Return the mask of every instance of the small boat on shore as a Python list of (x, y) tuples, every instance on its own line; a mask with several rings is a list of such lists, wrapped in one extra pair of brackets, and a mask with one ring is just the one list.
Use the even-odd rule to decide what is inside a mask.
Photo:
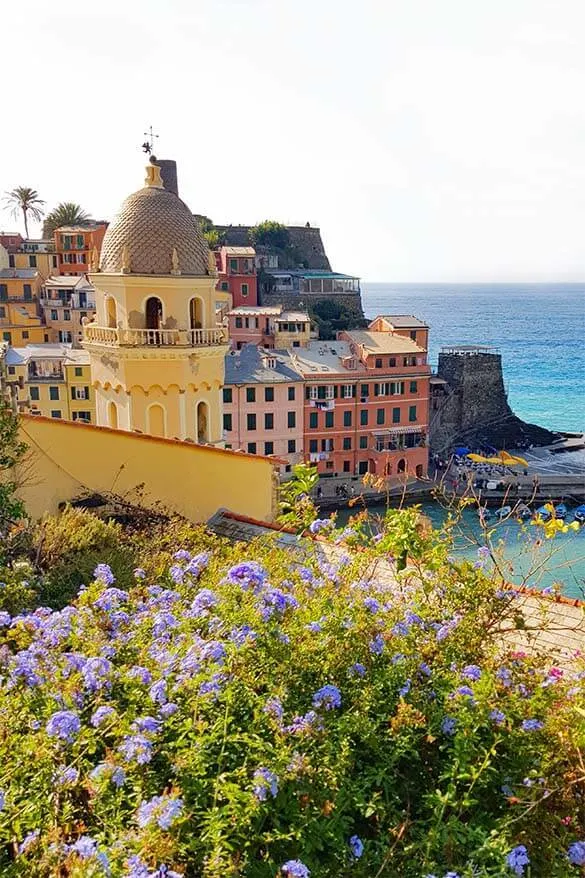
[(505, 518), (509, 516), (511, 512), (511, 506), (507, 505), (495, 510), (495, 514), (497, 518), (501, 519)]
[(546, 506), (540, 506), (536, 511), (536, 516), (544, 521), (549, 521), (552, 516), (551, 509)]
[(555, 509), (555, 517), (562, 520), (566, 518), (568, 511), (566, 504), (560, 502)]
[(521, 503), (516, 507), (515, 513), (518, 519), (524, 521), (529, 520), (532, 516), (532, 512), (529, 507), (525, 504)]
[(575, 509), (573, 514), (574, 520), (582, 524), (585, 523), (585, 504), (582, 504)]

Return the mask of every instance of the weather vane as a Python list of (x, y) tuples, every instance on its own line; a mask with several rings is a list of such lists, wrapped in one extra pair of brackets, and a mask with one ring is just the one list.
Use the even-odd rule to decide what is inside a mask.
[(143, 144), (142, 143), (142, 148), (144, 152), (150, 155), (152, 152), (154, 145), (154, 140), (158, 139), (159, 135), (154, 134), (151, 124), (149, 130), (143, 134), (147, 138)]

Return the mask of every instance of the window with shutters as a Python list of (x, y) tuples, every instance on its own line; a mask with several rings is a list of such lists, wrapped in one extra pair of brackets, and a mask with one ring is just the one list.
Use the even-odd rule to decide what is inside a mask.
[(316, 453), (318, 450), (318, 440), (316, 439), (311, 439), (309, 442), (309, 452), (312, 453)]
[(379, 425), (383, 425), (385, 420), (385, 411), (383, 408), (379, 408), (378, 410), (377, 408), (376, 423)]
[(223, 402), (226, 403), (231, 404), (232, 402), (232, 388), (224, 387), (223, 390)]
[(274, 453), (274, 444), (272, 441), (268, 441), (264, 443), (264, 453), (266, 456), (275, 454)]
[(51, 400), (59, 400), (59, 388), (57, 387), (51, 386), (49, 389), (49, 396)]
[(396, 424), (396, 423), (400, 423), (400, 409), (399, 407), (395, 407), (392, 411), (392, 422)]
[(316, 429), (318, 426), (318, 413), (316, 412), (311, 412), (309, 416), (309, 428), (312, 429)]
[(288, 453), (291, 454), (296, 453), (296, 440), (288, 440)]
[(256, 400), (256, 395), (255, 388), (249, 386), (246, 390), (246, 398), (247, 402), (255, 402)]
[(418, 386), (417, 381), (410, 381), (410, 392), (413, 393), (417, 393), (418, 390)]
[(295, 400), (295, 388), (293, 385), (292, 387), (288, 387), (288, 400), (291, 401)]
[(293, 411), (289, 411), (287, 414), (287, 426), (290, 428), (295, 428), (296, 426), (296, 413)]
[(364, 409), (360, 411), (360, 423), (363, 427), (364, 426), (368, 425), (368, 411)]
[(264, 418), (264, 426), (265, 430), (272, 430), (274, 427), (274, 413), (265, 413)]
[(351, 437), (344, 437), (343, 440), (343, 450), (351, 450)]
[(352, 423), (352, 412), (350, 411), (345, 411), (343, 414), (343, 423), (345, 427), (351, 427)]
[(256, 414), (247, 414), (247, 430), (252, 431), (256, 430)]
[(266, 402), (270, 402), (274, 401), (274, 388), (272, 387), (265, 387), (264, 390), (264, 394), (265, 400)]
[(328, 428), (332, 428), (334, 425), (334, 412), (326, 412), (325, 415), (325, 427)]
[(409, 421), (414, 423), (417, 419), (417, 405), (413, 405), (409, 407)]
[(247, 449), (248, 453), (252, 454), (256, 454), (257, 448), (256, 442), (249, 442), (247, 445)]
[(228, 432), (232, 432), (232, 413), (224, 413), (223, 418), (223, 427), (224, 431)]

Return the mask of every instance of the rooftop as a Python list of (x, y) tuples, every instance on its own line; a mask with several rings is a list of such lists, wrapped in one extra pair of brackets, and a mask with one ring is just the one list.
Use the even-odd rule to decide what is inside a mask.
[[(310, 341), (306, 347), (292, 349), (290, 353), (295, 366), (305, 377), (317, 377), (324, 374), (335, 374), (344, 373), (348, 371), (342, 364), (342, 359), (351, 358), (355, 356), (348, 341)], [(352, 373), (366, 373), (365, 367), (360, 361), (356, 359), (356, 368), (351, 370)]]
[(262, 315), (275, 316), (282, 314), (282, 306), (275, 306), (271, 307), (263, 306), (238, 306), (228, 311), (228, 316), (234, 315), (237, 316), (258, 316)]
[(65, 361), (65, 363), (73, 363), (77, 365), (89, 365), (90, 361), (89, 353), (83, 349), (75, 348), (71, 345), (55, 343), (49, 343), (45, 344), (32, 344), (19, 348), (9, 348), (6, 355), (6, 365), (20, 365), (27, 364), (30, 360), (49, 359), (57, 359)]
[(55, 231), (66, 233), (80, 233), (95, 230), (107, 224), (104, 222), (92, 222), (84, 225), (62, 226), (58, 227)]
[(229, 256), (236, 257), (253, 257), (257, 254), (254, 248), (249, 246), (222, 246), (220, 249)]
[(411, 339), (385, 332), (376, 332), (356, 330), (357, 331), (348, 331), (347, 334), (353, 342), (363, 347), (366, 352), (372, 354), (412, 354), (425, 353), (424, 349), (411, 340)]
[[(297, 382), (301, 381), (301, 376), (295, 369), (290, 354), (286, 352), (278, 352), (261, 348), (251, 344), (247, 344), (238, 352), (232, 352), (225, 357), (225, 385), (238, 385), (256, 383), (286, 383)], [(266, 364), (267, 360), (274, 361), (274, 368)]]
[(286, 322), (308, 322), (310, 319), (308, 312), (298, 311), (284, 311), (278, 315), (277, 322), (281, 321)]
[(70, 289), (79, 287), (81, 289), (94, 289), (92, 285), (82, 276), (50, 276), (44, 283), (45, 288), (66, 288)]
[(379, 315), (374, 319), (383, 319), (396, 328), (428, 328), (428, 324), (413, 315), (395, 315), (391, 314), (389, 315), (383, 314), (385, 315)]
[(32, 279), (38, 276), (38, 271), (33, 268), (26, 269), (4, 268), (0, 270), (0, 278), (11, 279)]
[(304, 269), (267, 269), (267, 273), (274, 277), (283, 276), (296, 276), (309, 279), (339, 279), (354, 280), (359, 279), (355, 276), (331, 271)]

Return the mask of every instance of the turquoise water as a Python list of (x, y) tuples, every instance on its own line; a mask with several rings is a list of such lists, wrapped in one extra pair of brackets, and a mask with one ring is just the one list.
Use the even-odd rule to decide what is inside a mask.
[[(537, 589), (553, 586), (558, 582), (564, 595), (585, 599), (585, 525), (579, 531), (560, 534), (553, 540), (546, 540), (541, 529), (529, 524), (520, 524), (515, 521), (498, 523), (494, 521), (489, 523), (494, 532), (491, 538), (492, 545), (496, 550), (501, 574), (511, 583)], [(484, 544), (485, 540), (475, 510), (464, 510), (462, 523), (457, 526), (454, 536), (453, 554), (476, 560), (478, 547)], [(422, 510), (436, 528), (441, 528), (447, 513), (438, 503), (422, 503)], [(384, 506), (370, 506), (369, 510), (372, 516), (384, 516)], [(339, 523), (345, 523), (352, 511), (340, 510), (338, 517)]]
[(430, 324), (430, 359), (435, 365), (442, 345), (466, 344), (495, 345), (502, 351), (504, 378), (512, 408), (523, 419), (554, 430), (585, 431), (585, 284), (412, 284), (366, 283), (362, 285), (364, 311), (369, 318), (385, 313), (413, 314)]

